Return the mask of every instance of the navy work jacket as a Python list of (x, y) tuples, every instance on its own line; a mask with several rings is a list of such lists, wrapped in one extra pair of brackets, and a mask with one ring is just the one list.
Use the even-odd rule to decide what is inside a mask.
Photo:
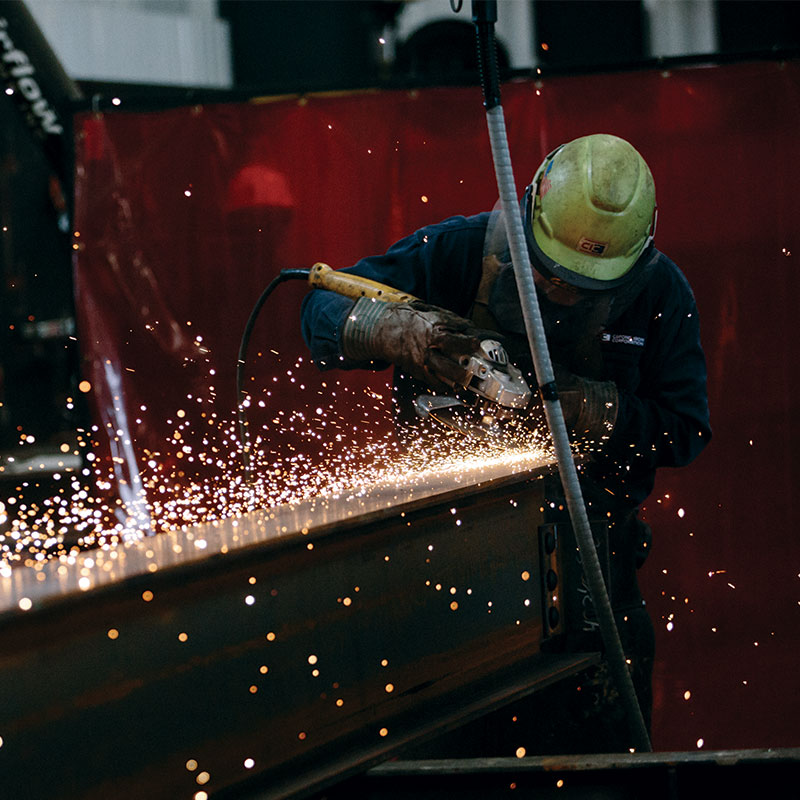
[[(656, 468), (686, 466), (701, 450), (711, 437), (706, 386), (706, 364), (700, 341), (698, 313), (693, 293), (684, 275), (670, 259), (651, 246), (654, 269), (642, 290), (616, 319), (603, 329), (599, 337), (605, 379), (615, 381), (619, 394), (619, 411), (614, 431), (599, 453), (595, 453), (583, 473), (594, 489), (586, 498), (599, 511), (623, 512), (637, 509), (653, 489)], [(469, 217), (455, 217), (423, 228), (393, 245), (385, 254), (365, 258), (345, 270), (384, 283), (463, 316), (469, 316), (481, 280), (485, 237), (490, 215), (485, 213)], [(301, 331), (319, 368), (386, 368), (386, 363), (348, 361), (342, 356), (339, 336), (354, 301), (328, 291), (314, 290), (303, 301)], [(513, 313), (519, 304), (514, 281), (500, 281), (493, 292), (495, 308), (490, 307), (503, 329), (500, 334), (521, 333), (521, 312)]]

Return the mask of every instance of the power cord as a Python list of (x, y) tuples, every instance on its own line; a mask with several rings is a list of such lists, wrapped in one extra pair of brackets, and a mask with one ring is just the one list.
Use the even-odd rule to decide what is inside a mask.
[(247, 417), (247, 394), (243, 388), (244, 372), (247, 350), (252, 333), (260, 311), (276, 287), (287, 280), (298, 279), (308, 280), (311, 269), (284, 269), (272, 280), (262, 293), (252, 310), (245, 327), (240, 344), (237, 361), (236, 380), (237, 411), (240, 437), (242, 444), (242, 459), (248, 483), (252, 480), (250, 450), (249, 425)]

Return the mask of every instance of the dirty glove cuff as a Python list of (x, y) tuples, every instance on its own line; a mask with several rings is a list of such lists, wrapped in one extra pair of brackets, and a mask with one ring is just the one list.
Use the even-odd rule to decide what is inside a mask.
[(476, 351), (485, 332), (478, 330), (467, 320), (449, 311), (417, 301), (406, 303), (388, 302), (362, 297), (354, 304), (343, 326), (340, 337), (341, 353), (348, 359), (358, 361), (375, 360), (393, 362), (406, 374), (425, 381), (434, 387), (453, 385), (457, 373), (464, 371), (459, 366), (460, 358)]
[(593, 381), (565, 372), (556, 372), (556, 381), (566, 424), (577, 440), (600, 442), (607, 440), (613, 431), (617, 418), (619, 403), (618, 389), (613, 381)]
[(357, 300), (347, 317), (340, 336), (340, 345), (342, 353), (348, 360), (361, 361), (373, 360), (380, 357), (375, 342), (375, 334), (380, 324), (390, 313), (388, 302), (373, 300), (364, 297)]

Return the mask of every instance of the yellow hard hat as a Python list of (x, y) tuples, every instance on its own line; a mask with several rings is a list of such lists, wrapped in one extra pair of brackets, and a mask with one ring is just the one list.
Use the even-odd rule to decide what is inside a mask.
[(587, 289), (606, 289), (625, 282), (626, 276), (652, 240), (655, 224), (655, 187), (650, 169), (638, 151), (627, 141), (611, 134), (594, 134), (576, 139), (560, 147), (547, 156), (537, 171), (528, 193), (529, 242), (536, 258), (557, 277), (574, 286)]

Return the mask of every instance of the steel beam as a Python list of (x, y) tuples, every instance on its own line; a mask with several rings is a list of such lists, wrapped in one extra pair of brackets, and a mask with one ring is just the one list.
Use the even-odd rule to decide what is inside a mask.
[(264, 798), (302, 796), (363, 770), (434, 734), (439, 733), (586, 666), (594, 657), (546, 654), (539, 533), (544, 507), (543, 479), (551, 467), (521, 462), (513, 467), (480, 467), (390, 487), (365, 487), (337, 497), (315, 499), (81, 555), (73, 561), (13, 570), (0, 585), (0, 766), (4, 794), (9, 797), (116, 798), (217, 796), (258, 788)]
[(361, 800), (438, 800), (443, 797), (457, 797), (461, 800), (491, 800), (495, 798), (534, 797), (538, 800), (578, 798), (582, 800), (705, 800), (711, 798), (751, 798), (776, 792), (781, 796), (792, 796), (800, 778), (800, 748), (780, 748), (697, 752), (676, 752), (509, 758), (475, 758), (387, 762), (326, 792), (327, 800), (357, 797)]

